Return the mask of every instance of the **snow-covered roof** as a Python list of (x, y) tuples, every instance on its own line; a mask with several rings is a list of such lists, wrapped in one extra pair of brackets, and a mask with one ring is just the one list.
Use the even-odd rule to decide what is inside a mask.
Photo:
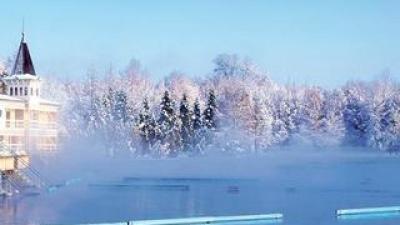
[(6, 76), (2, 79), (7, 80), (36, 80), (40, 79), (35, 75), (27, 74), (18, 74), (14, 75)]
[[(13, 101), (17, 101), (21, 102), (26, 101), (26, 99), (13, 97), (11, 96), (0, 94), (0, 101), (3, 100)], [(39, 104), (52, 105), (59, 106), (60, 104), (54, 101), (47, 100), (42, 98), (36, 98), (35, 96), (35, 101), (39, 103)]]
[(54, 101), (47, 100), (42, 98), (38, 98), (38, 101), (40, 104), (53, 105), (59, 106), (60, 104)]
[(0, 100), (4, 100), (15, 101), (25, 101), (22, 99), (17, 98), (2, 94), (0, 94)]

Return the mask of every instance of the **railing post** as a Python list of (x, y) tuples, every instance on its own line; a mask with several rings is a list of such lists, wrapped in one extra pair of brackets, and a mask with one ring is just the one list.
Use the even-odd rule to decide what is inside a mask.
[(0, 189), (3, 193), (5, 190), (5, 182), (3, 176), (4, 172), (0, 172)]

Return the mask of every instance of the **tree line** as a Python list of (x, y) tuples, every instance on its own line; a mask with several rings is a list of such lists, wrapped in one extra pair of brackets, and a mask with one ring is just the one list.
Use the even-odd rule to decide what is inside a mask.
[(60, 81), (48, 80), (43, 84), (42, 93), (47, 97), (64, 103), (61, 110), (60, 120), (65, 136), (72, 137), (92, 137), (103, 140), (110, 152), (127, 151), (140, 155), (168, 155), (205, 153), (209, 151), (236, 152), (251, 152), (268, 151), (276, 146), (306, 144), (322, 147), (327, 146), (355, 146), (386, 151), (398, 151), (400, 146), (400, 90), (398, 81), (386, 74), (379, 79), (367, 82), (361, 81), (351, 81), (340, 87), (329, 89), (316, 86), (277, 83), (271, 80), (266, 72), (250, 61), (234, 55), (218, 55), (213, 61), (214, 68), (210, 75), (200, 78), (194, 78), (178, 71), (173, 72), (163, 80), (156, 82), (151, 79), (149, 73), (143, 69), (138, 61), (132, 60), (126, 69), (117, 72), (111, 67), (101, 73), (95, 70), (90, 70), (85, 80), (75, 81)]

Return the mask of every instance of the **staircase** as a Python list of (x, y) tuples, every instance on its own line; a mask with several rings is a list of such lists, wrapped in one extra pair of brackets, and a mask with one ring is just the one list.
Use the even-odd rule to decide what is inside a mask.
[(14, 152), (5, 147), (4, 145), (0, 144), (0, 151), (4, 154), (2, 155), (7, 155), (7, 159), (14, 159), (14, 168), (5, 170), (0, 170), (1, 177), (0, 182), (0, 195), (6, 196), (10, 196), (16, 194), (22, 193), (31, 194), (39, 194), (42, 189), (46, 189), (48, 185), (44, 178), (40, 174), (37, 170), (30, 165), (29, 159), (25, 153)]

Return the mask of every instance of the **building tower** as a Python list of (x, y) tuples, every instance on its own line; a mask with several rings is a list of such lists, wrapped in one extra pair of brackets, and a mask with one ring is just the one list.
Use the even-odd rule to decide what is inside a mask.
[(36, 74), (32, 60), (27, 43), (25, 41), (24, 35), (23, 33), (13, 68), (10, 75), (3, 78), (3, 81), (6, 87), (5, 90), (9, 96), (14, 96), (18, 98), (26, 99), (30, 99), (33, 97), (40, 97), (40, 79)]
[(22, 33), (20, 44), (11, 73), (1, 77), (0, 80), (2, 87), (2, 92), (0, 95), (0, 141), (14, 150), (23, 150), (27, 151), (38, 150), (54, 150), (56, 146), (57, 134), (56, 120), (58, 108), (58, 103), (41, 98), (41, 79), (36, 73), (32, 59), (24, 33)]

